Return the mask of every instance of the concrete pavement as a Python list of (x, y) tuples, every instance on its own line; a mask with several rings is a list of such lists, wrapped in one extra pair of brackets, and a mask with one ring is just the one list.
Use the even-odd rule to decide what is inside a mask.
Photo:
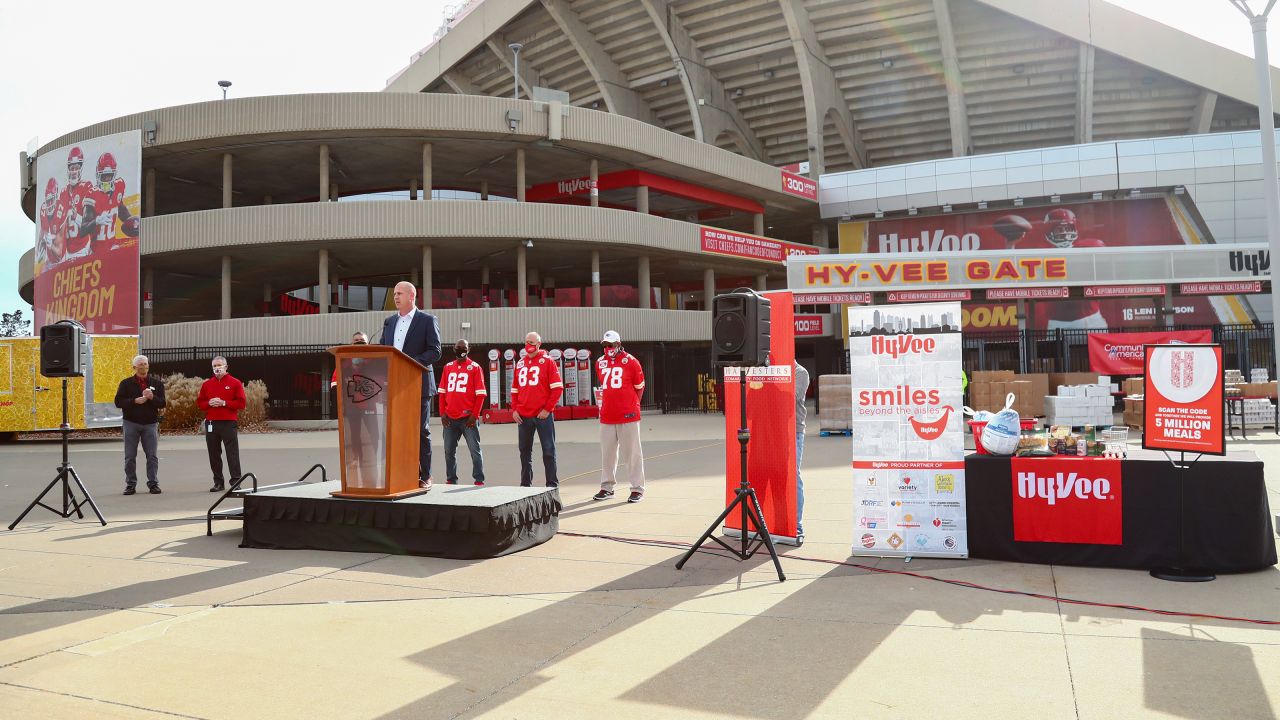
[[(120, 452), (115, 442), (77, 442), (72, 457), (111, 524), (63, 521), (39, 510), (13, 532), (0, 532), (0, 717), (387, 718), (954, 718), (1271, 718), (1280, 708), (1280, 627), (1198, 620), (1063, 604), (800, 559), (844, 561), (1065, 597), (1273, 620), (1280, 619), (1280, 574), (1274, 569), (1196, 585), (1162, 583), (1142, 572), (968, 561), (851, 559), (850, 440), (810, 435), (805, 454), (807, 544), (783, 549), (787, 583), (778, 583), (766, 556), (743, 563), (705, 554), (676, 571), (679, 550), (563, 535), (518, 555), (479, 562), (329, 552), (241, 550), (238, 523), (215, 524), (215, 536), (204, 536), (203, 513), (212, 500), (202, 437), (164, 437), (161, 442), (163, 495), (120, 496)], [(559, 424), (564, 531), (691, 541), (723, 505), (722, 417), (689, 415), (646, 418), (643, 430), (650, 490), (643, 503), (592, 502), (599, 465), (595, 422)], [(334, 432), (246, 435), (241, 442), (244, 466), (268, 482), (293, 479), (315, 461), (337, 469)], [(0, 519), (8, 523), (52, 475), (59, 447), (42, 443), (0, 446)], [(487, 473), (497, 483), (515, 484), (514, 429), (484, 427)], [(1246, 445), (1280, 469), (1280, 439), (1260, 433)], [(1280, 473), (1267, 472), (1272, 508), (1280, 508)]]

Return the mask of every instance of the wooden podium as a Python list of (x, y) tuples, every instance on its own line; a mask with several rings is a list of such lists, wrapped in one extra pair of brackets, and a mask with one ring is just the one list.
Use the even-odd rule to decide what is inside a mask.
[(327, 349), (335, 358), (338, 370), (337, 387), (342, 490), (331, 493), (334, 497), (394, 500), (427, 492), (429, 488), (420, 488), (418, 480), (419, 467), (421, 388), (424, 367), (392, 346), (367, 344), (338, 346)]

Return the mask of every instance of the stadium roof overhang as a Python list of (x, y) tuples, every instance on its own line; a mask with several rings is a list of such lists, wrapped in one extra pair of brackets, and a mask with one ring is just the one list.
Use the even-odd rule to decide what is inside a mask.
[[(572, 104), (621, 114), (779, 166), (809, 160), (814, 178), (829, 171), (1090, 141), (1257, 128), (1253, 60), (1099, 0), (1044, 3), (1021, 0), (901, 0), (894, 2), (723, 0), (483, 0), (387, 84), (390, 91), (507, 96), (515, 74), (508, 42), (522, 42), (517, 83), (526, 97), (538, 85), (568, 92)], [(1274, 92), (1280, 92), (1280, 73), (1272, 69)]]

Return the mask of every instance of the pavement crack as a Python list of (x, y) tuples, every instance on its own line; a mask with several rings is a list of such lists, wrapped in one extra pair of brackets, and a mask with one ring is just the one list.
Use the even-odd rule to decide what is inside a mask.
[[(1055, 599), (1064, 651), (1064, 658), (1066, 663), (1074, 713), (1076, 720), (1080, 718), (1079, 700), (1075, 685), (1073, 669), (1071, 663), (1067, 633), (1060, 600)], [(1048, 565), (1053, 586), (1053, 594), (1056, 598), (1060, 597), (1056, 579), (1055, 566)]]
[(189, 720), (210, 720), (208, 718), (152, 708), (88, 696), (51, 690), (4, 681), (0, 681), (0, 685), (36, 692), (99, 703), (157, 714), (169, 717), (183, 718)]

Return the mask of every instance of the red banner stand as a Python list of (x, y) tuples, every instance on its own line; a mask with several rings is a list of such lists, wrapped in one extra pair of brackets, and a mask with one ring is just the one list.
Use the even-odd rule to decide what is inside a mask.
[[(795, 358), (793, 296), (788, 290), (762, 293), (771, 303), (770, 352), (770, 367), (789, 369), (785, 377), (770, 377), (760, 381), (748, 380), (747, 426), (752, 436), (748, 451), (748, 481), (757, 494), (767, 526), (775, 542), (795, 545), (797, 532), (796, 432), (793, 365)], [(740, 479), (740, 455), (736, 437), (740, 418), (740, 393), (737, 378), (726, 378), (723, 396), (725, 412), (725, 486), (726, 504), (735, 498)], [(725, 521), (726, 534), (737, 535), (741, 531), (739, 515), (732, 514)]]

